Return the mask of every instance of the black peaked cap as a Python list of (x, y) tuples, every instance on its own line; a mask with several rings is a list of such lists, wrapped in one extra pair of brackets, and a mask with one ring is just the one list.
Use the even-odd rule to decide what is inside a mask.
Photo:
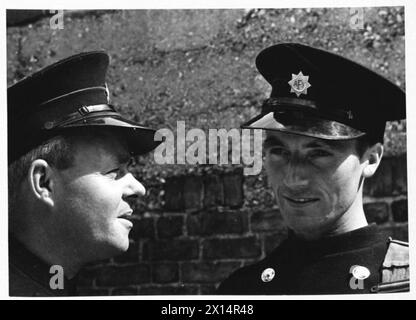
[(105, 79), (110, 60), (108, 55), (102, 51), (92, 51), (78, 54), (57, 62), (25, 78), (8, 88), (8, 141), (9, 163), (13, 162), (33, 148), (50, 138), (68, 130), (76, 130), (80, 128), (90, 128), (111, 129), (118, 132), (126, 138), (132, 155), (139, 154), (144, 154), (154, 149), (160, 142), (154, 140), (155, 130), (136, 123), (125, 118), (110, 104), (109, 93)]

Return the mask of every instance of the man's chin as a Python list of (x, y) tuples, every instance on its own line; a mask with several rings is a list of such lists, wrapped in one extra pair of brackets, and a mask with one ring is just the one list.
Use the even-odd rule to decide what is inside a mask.
[(295, 220), (297, 221), (292, 221), (288, 223), (288, 227), (292, 230), (293, 230), (296, 236), (302, 239), (309, 240), (316, 240), (323, 237), (325, 233), (324, 228), (320, 225), (312, 224), (309, 218), (308, 221), (303, 220), (305, 219), (300, 219), (303, 221)]
[(129, 246), (129, 241), (128, 237), (124, 237), (116, 239), (115, 239), (98, 246), (97, 245), (96, 252), (100, 256), (96, 259), (99, 260), (104, 260), (112, 258), (112, 257), (120, 255), (124, 253), (128, 250)]
[(127, 251), (129, 247), (129, 240), (127, 236), (127, 239), (122, 240), (124, 241), (119, 242), (115, 248), (117, 250), (118, 254), (121, 254)]

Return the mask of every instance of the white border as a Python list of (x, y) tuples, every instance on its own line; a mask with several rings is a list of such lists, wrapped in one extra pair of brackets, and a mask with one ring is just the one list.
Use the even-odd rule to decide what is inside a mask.
[[(374, 0), (370, 1), (348, 0), (327, 0), (293, 1), (290, 6), (287, 5), (288, 1), (240, 0), (205, 1), (197, 0), (177, 0), (173, 2), (168, 0), (133, 2), (134, 1), (117, 0), (117, 9), (135, 9), (214, 8), (275, 8), (353, 7), (394, 6), (405, 6), (406, 68), (407, 116), (407, 138), (408, 176), (409, 228), (411, 271), (412, 276), (415, 269), (416, 254), (415, 250), (416, 232), (415, 219), (412, 215), (415, 207), (416, 180), (415, 175), (415, 149), (411, 147), (416, 145), (414, 140), (416, 127), (416, 62), (414, 58), (416, 54), (416, 2), (411, 0), (399, 1), (388, 1)], [(6, 28), (5, 9), (115, 9), (113, 0), (90, 1), (80, 0), (65, 1), (59, 0), (52, 1), (38, 0), (34, 3), (28, 0), (22, 1), (11, 1), (7, 0), (1, 2), (0, 23), (2, 30), (0, 37), (1, 45), (0, 61), (3, 61), (0, 68), (2, 74), (0, 96), (2, 106), (0, 120), (0, 143), (2, 150), (0, 158), (1, 173), (0, 180), (0, 190), (1, 194), (0, 211), (0, 299), (9, 299), (8, 294), (8, 256), (7, 243), (8, 239), (7, 208), (7, 150), (7, 118), (6, 111), (7, 67), (4, 62), (7, 62), (6, 47)], [(399, 294), (362, 295), (276, 296), (148, 296), (139, 295), (131, 296), (88, 297), (88, 299), (99, 300), (122, 300), (126, 299), (143, 300), (164, 300), (168, 301), (183, 300), (227, 300), (232, 299), (237, 301), (250, 300), (274, 300), (311, 299), (315, 300), (328, 299), (370, 300), (375, 299), (416, 299), (416, 279), (414, 275), (411, 279), (411, 292)], [(71, 298), (53, 298), (56, 299), (64, 299), (83, 300), (82, 296)]]

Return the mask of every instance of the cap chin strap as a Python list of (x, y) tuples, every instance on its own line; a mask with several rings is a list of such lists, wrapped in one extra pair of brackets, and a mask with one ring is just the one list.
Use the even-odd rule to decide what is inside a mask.
[(53, 98), (46, 101), (41, 102), (38, 106), (42, 106), (47, 105), (56, 101), (64, 99), (70, 96), (78, 94), (83, 92), (90, 91), (104, 91), (107, 97), (107, 101), (109, 101), (109, 94), (107, 86), (105, 84), (105, 87), (101, 86), (89, 87), (76, 90), (69, 92), (59, 96)]
[(337, 108), (321, 107), (317, 105), (314, 101), (302, 99), (295, 98), (281, 97), (276, 98), (272, 97), (265, 100), (262, 106), (262, 112), (265, 113), (273, 111), (274, 112), (282, 110), (282, 111), (293, 110), (298, 110), (315, 113), (328, 117), (328, 119), (332, 119), (338, 121), (348, 124), (354, 121), (355, 116), (352, 110)]
[(76, 111), (61, 118), (54, 121), (47, 121), (43, 124), (42, 128), (47, 130), (51, 130), (57, 128), (62, 127), (68, 124), (96, 115), (119, 116), (121, 115), (115, 111), (113, 106), (106, 104), (98, 104), (100, 105), (82, 106)]

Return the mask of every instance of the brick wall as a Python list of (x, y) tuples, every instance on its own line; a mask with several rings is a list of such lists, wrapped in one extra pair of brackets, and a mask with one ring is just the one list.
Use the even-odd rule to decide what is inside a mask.
[[(264, 173), (257, 177), (244, 177), (241, 168), (225, 173), (204, 173), (171, 177), (158, 186), (163, 192), (163, 207), (153, 211), (142, 212), (143, 206), (137, 205), (135, 212), (135, 225), (130, 235), (131, 245), (127, 253), (113, 259), (89, 266), (80, 275), (79, 292), (86, 295), (121, 295), (125, 294), (162, 295), (176, 295), (213, 294), (217, 284), (235, 269), (261, 259), (283, 240), (287, 234), (279, 210), (274, 204), (266, 185)], [(406, 155), (401, 156), (384, 158), (375, 176), (365, 182), (364, 206), (368, 221), (375, 223), (388, 230), (395, 239), (408, 240)], [(254, 197), (260, 201), (253, 201)]]

